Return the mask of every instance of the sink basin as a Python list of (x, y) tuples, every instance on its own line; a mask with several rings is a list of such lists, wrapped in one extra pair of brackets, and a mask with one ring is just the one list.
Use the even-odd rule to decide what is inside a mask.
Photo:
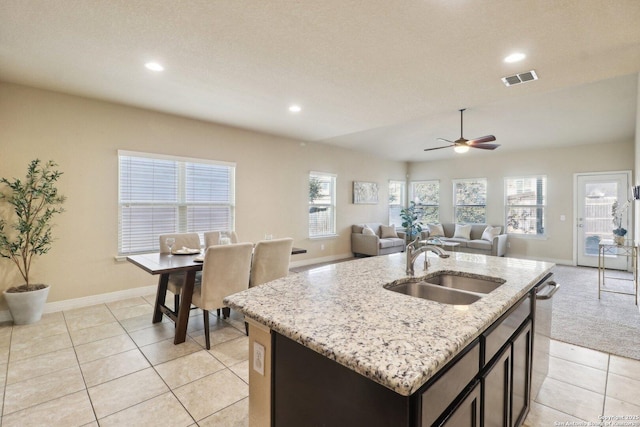
[(481, 298), (481, 295), (458, 291), (457, 290), (436, 285), (422, 281), (418, 282), (409, 282), (385, 287), (389, 290), (411, 296), (425, 299), (446, 304), (459, 305), (469, 305)]
[(448, 288), (483, 294), (489, 293), (505, 283), (505, 280), (497, 278), (481, 276), (471, 277), (448, 273), (443, 273), (423, 279), (428, 283)]

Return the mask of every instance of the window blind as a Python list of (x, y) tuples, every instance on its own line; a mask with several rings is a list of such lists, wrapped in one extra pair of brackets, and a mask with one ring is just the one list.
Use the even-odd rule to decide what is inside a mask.
[(131, 152), (119, 151), (119, 218), (118, 253), (122, 255), (155, 251), (159, 250), (159, 235), (180, 232), (203, 232), (213, 230), (230, 230), (234, 229), (235, 197), (235, 164), (195, 159)]

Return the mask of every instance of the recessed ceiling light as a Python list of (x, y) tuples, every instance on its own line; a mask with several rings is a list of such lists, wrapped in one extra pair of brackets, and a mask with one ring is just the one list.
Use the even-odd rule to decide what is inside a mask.
[(509, 63), (514, 63), (522, 60), (527, 57), (526, 56), (526, 55), (522, 53), (513, 53), (504, 58), (504, 62)]
[(152, 71), (154, 71), (159, 72), (164, 71), (164, 67), (160, 64), (156, 62), (147, 62), (145, 65), (146, 68)]
[(292, 113), (299, 113), (301, 111), (301, 107), (298, 105), (294, 105), (296, 104), (289, 106), (289, 111)]

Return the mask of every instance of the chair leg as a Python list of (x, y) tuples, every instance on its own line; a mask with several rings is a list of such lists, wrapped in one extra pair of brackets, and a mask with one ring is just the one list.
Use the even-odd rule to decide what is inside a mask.
[(248, 324), (245, 320), (245, 328), (246, 334), (247, 336), (249, 335), (249, 331)]
[(178, 309), (180, 305), (180, 298), (179, 294), (175, 294), (174, 297), (174, 314), (176, 314), (178, 313)]
[(228, 307), (224, 307), (222, 308), (223, 318), (225, 319), (229, 317), (230, 315), (230, 308)]
[(220, 310), (219, 308), (216, 310), (217, 314), (218, 319), (220, 316)]
[(206, 349), (209, 350), (210, 348), (210, 340), (209, 319), (209, 314), (208, 310), (203, 310), (203, 317), (204, 323), (205, 335)]

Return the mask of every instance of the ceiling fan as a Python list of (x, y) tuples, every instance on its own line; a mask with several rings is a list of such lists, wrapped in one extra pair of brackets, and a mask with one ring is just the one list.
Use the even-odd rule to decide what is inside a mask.
[(451, 141), (443, 138), (437, 138), (437, 140), (449, 143), (450, 145), (426, 149), (423, 151), (429, 151), (452, 147), (454, 147), (454, 150), (459, 153), (463, 153), (468, 151), (469, 147), (489, 150), (493, 150), (499, 147), (499, 144), (488, 144), (488, 143), (496, 140), (495, 136), (489, 135), (468, 140), (463, 137), (463, 112), (467, 109), (460, 109), (461, 123), (461, 135), (459, 139), (455, 141)]

